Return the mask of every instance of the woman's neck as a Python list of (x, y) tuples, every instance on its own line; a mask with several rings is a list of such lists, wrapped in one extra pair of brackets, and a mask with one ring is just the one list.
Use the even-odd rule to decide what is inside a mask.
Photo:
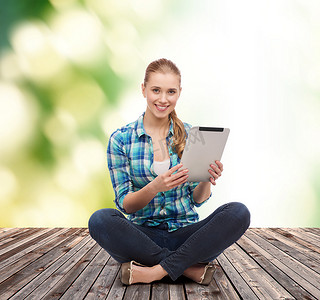
[(169, 129), (170, 122), (169, 121), (168, 117), (167, 117), (160, 119), (155, 117), (147, 110), (146, 110), (143, 121), (144, 127), (148, 134), (166, 135)]

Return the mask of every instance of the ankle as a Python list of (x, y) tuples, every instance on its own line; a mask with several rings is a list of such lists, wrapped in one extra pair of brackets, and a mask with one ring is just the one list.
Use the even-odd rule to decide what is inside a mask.
[(204, 274), (206, 264), (195, 264), (186, 269), (183, 274), (185, 276), (192, 280), (197, 282), (201, 280), (202, 275)]
[(161, 265), (156, 265), (152, 267), (146, 267), (138, 266), (134, 265), (133, 270), (133, 278), (132, 283), (150, 283), (154, 281), (160, 280), (167, 275), (167, 272), (163, 269)]
[(168, 275), (168, 274), (160, 264), (156, 265), (152, 267), (154, 272), (155, 277), (158, 278), (155, 280), (160, 280), (164, 277)]

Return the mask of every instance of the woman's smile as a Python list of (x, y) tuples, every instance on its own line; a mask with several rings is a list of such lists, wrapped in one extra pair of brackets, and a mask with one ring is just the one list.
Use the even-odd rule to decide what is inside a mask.
[(169, 106), (163, 106), (155, 104), (155, 105), (157, 109), (157, 110), (163, 112), (161, 111), (166, 111)]

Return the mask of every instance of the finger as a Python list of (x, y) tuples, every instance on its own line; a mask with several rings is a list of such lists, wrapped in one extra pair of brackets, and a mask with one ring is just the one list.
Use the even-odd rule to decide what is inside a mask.
[(174, 173), (176, 171), (183, 166), (181, 163), (173, 167), (167, 171), (168, 175), (170, 175)]
[(179, 172), (175, 174), (170, 176), (171, 181), (174, 182), (177, 180), (179, 180), (181, 178), (185, 178), (186, 175), (188, 177), (189, 175), (188, 174), (189, 170), (187, 169), (180, 171)]
[(221, 176), (215, 172), (211, 169), (208, 170), (211, 176), (212, 175), (214, 178), (215, 181), (217, 179)]
[(215, 181), (211, 176), (210, 179), (211, 184), (216, 185), (216, 182)]
[(220, 161), (216, 160), (215, 162), (218, 166), (222, 173), (223, 169), (223, 165)]
[(162, 174), (164, 182), (168, 187), (173, 185), (174, 183), (175, 185), (176, 180), (178, 180), (186, 175), (187, 175), (188, 169), (186, 169), (184, 170), (178, 171), (177, 173), (170, 175), (169, 171), (163, 174)]
[(171, 179), (174, 180), (175, 180), (187, 174), (189, 171), (188, 169), (183, 169), (185, 170), (181, 170), (177, 172), (177, 173), (170, 176)]
[(189, 176), (187, 174), (183, 176), (182, 176), (171, 182), (172, 186), (172, 188), (177, 186), (186, 182)]
[(211, 167), (218, 176), (221, 176), (221, 171), (218, 167), (213, 164), (209, 166), (211, 166)]
[(220, 167), (215, 165), (216, 164), (212, 164), (210, 165), (215, 172), (220, 175), (221, 175), (222, 169), (221, 171)]

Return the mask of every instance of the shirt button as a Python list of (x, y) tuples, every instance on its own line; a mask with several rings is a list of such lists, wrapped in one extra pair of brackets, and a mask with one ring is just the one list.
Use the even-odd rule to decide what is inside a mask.
[(160, 215), (164, 215), (165, 213), (166, 212), (162, 209), (160, 212)]

